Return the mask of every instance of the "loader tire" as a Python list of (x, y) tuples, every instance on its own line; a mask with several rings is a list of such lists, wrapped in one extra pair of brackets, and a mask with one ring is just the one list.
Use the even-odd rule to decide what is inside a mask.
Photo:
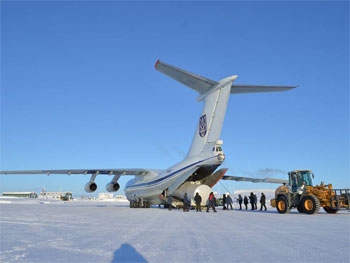
[(320, 207), (320, 203), (317, 197), (311, 194), (303, 197), (302, 201), (302, 205), (304, 212), (304, 213), (309, 214), (315, 214), (319, 212)]
[(297, 207), (298, 212), (300, 213), (304, 213), (304, 210), (302, 205), (300, 203)]
[(290, 212), (290, 208), (287, 198), (284, 196), (279, 196), (278, 198), (277, 196), (276, 203), (276, 208), (278, 212), (279, 213), (283, 214), (288, 213)]
[(333, 214), (337, 213), (339, 209), (337, 209), (329, 207), (323, 207), (324, 210), (328, 213)]

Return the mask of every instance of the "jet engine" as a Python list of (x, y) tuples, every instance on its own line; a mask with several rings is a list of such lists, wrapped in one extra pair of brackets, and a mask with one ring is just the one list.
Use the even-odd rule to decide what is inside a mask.
[(106, 186), (106, 190), (109, 192), (114, 192), (118, 191), (120, 187), (119, 183), (115, 182), (111, 181), (113, 182), (108, 183)]
[(97, 184), (96, 183), (92, 181), (93, 182), (89, 181), (91, 182), (86, 183), (84, 188), (86, 192), (91, 193), (91, 192), (95, 192), (97, 188)]

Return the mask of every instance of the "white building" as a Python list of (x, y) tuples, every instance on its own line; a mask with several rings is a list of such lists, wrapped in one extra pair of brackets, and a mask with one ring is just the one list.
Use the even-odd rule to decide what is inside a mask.
[(72, 193), (68, 192), (50, 192), (44, 190), (44, 188), (40, 194), (39, 194), (38, 198), (51, 199), (57, 199), (67, 201), (72, 199)]
[(113, 193), (99, 193), (98, 196), (98, 200), (113, 199), (114, 197)]

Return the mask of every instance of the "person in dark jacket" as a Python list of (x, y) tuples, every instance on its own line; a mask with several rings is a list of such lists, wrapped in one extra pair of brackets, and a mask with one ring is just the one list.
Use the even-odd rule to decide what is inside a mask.
[(248, 207), (248, 199), (246, 195), (244, 197), (244, 202), (245, 208), (247, 211)]
[(265, 208), (265, 212), (267, 210), (266, 205), (266, 195), (265, 197), (264, 193), (261, 193), (260, 201), (261, 207), (260, 211), (262, 211), (263, 207)]
[(199, 194), (198, 192), (197, 192), (194, 198), (194, 199), (196, 206), (196, 212), (201, 212), (201, 206), (202, 198)]
[(190, 201), (187, 196), (187, 193), (185, 193), (183, 199), (183, 211), (185, 212), (189, 212), (190, 202)]
[(222, 200), (223, 206), (223, 210), (224, 210), (228, 209), (226, 207), (226, 194), (223, 194)]
[(254, 193), (254, 209), (257, 210), (257, 197)]
[(167, 203), (168, 201), (168, 209), (169, 211), (172, 210), (172, 195), (169, 195), (168, 198)]
[(251, 192), (249, 197), (249, 201), (251, 205), (251, 210), (254, 210), (255, 208), (255, 199), (254, 194), (255, 193)]
[(227, 210), (228, 210), (230, 206), (231, 210), (233, 210), (232, 201), (233, 203), (232, 199), (229, 194), (226, 196), (226, 198)]
[(241, 211), (242, 209), (242, 203), (243, 199), (240, 193), (238, 196), (237, 202), (238, 201), (240, 208)]

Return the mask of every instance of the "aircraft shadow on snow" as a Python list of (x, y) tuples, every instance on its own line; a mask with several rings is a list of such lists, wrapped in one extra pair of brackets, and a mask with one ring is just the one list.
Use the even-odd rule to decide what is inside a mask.
[(119, 249), (118, 249), (114, 252), (113, 261), (112, 259), (111, 263), (132, 262), (142, 263), (146, 263), (148, 262), (141, 254), (137, 252), (137, 250), (132, 246), (129, 244), (125, 243), (121, 245)]

